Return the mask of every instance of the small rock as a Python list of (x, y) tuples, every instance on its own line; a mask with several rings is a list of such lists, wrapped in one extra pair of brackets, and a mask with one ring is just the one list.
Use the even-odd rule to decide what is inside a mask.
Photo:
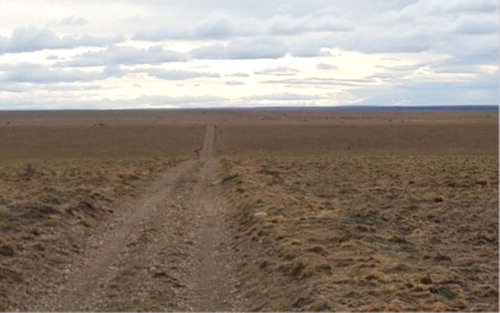
[(269, 215), (265, 212), (256, 212), (258, 213), (254, 213), (253, 216), (258, 219), (264, 219)]
[(440, 262), (451, 262), (452, 260), (449, 256), (440, 254), (437, 254), (434, 258), (435, 261)]
[(154, 273), (154, 277), (166, 277), (168, 276), (166, 271), (160, 271), (162, 270), (158, 271)]
[(7, 256), (7, 257), (11, 257), (15, 255), (15, 252), (13, 248), (9, 245), (3, 244), (5, 245), (0, 246), (0, 255)]
[(457, 296), (458, 295), (447, 287), (429, 287), (429, 291), (432, 293), (438, 294), (451, 300), (456, 298)]
[(33, 248), (39, 251), (43, 251), (41, 252), (45, 251), (45, 247), (44, 245), (40, 243), (37, 243), (33, 245)]
[(484, 186), (488, 184), (488, 180), (486, 179), (480, 179), (476, 181), (476, 185), (477, 184)]
[(434, 202), (439, 203), (444, 201), (444, 198), (441, 196), (436, 196), (433, 200)]
[(432, 280), (430, 276), (428, 275), (420, 279), (420, 281), (422, 284), (426, 284), (427, 285), (432, 284)]

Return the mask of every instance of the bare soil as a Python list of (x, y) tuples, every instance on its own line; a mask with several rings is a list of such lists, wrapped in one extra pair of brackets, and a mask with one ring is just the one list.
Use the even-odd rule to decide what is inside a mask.
[(50, 112), (2, 112), (0, 120), (0, 218), (0, 310), (7, 311), (427, 311), (498, 311), (498, 111), (261, 111), (257, 110)]

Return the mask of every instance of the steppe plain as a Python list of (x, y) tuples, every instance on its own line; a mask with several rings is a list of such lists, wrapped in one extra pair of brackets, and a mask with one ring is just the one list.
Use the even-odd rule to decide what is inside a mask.
[(340, 311), (498, 311), (498, 110), (234, 110), (188, 110), (0, 112), (0, 311)]

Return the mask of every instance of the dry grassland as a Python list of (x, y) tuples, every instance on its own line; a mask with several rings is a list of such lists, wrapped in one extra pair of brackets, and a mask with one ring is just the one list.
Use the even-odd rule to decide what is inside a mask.
[[(134, 207), (139, 199), (151, 192), (151, 184), (167, 172), (168, 192), (156, 191), (159, 211), (146, 218), (127, 241), (99, 286), (99, 293), (79, 309), (118, 311), (131, 310), (190, 310), (190, 303), (212, 303), (196, 293), (196, 275), (204, 275), (203, 260), (218, 263), (217, 256), (229, 256), (234, 269), (227, 270), (229, 288), (219, 280), (212, 287), (224, 301), (239, 305), (232, 309), (270, 311), (498, 311), (498, 111), (318, 111), (214, 110), (202, 111), (9, 112), (0, 113), (0, 310), (46, 310), (61, 299), (54, 296), (92, 264), (77, 264), (106, 245), (106, 237)], [(217, 180), (213, 181), (200, 153), (206, 126), (215, 124), (215, 161)], [(200, 239), (196, 232), (207, 218), (199, 209), (207, 198), (223, 217), (214, 228), (214, 239)], [(196, 250), (202, 245), (229, 245), (200, 257)]]
[(251, 299), (248, 309), (263, 311), (325, 310), (330, 311), (498, 311), (498, 128), (496, 112), (485, 114), (457, 112), (422, 112), (416, 113), (394, 112), (399, 120), (382, 118), (376, 114), (351, 116), (350, 122), (344, 123), (342, 117), (332, 115), (333, 123), (319, 116), (317, 122), (283, 123), (289, 116), (250, 123), (228, 123), (221, 125), (218, 146), (222, 155), (221, 166), (224, 194), (232, 204), (230, 219), (235, 231), (234, 248), (244, 257), (240, 268), (245, 296)]
[(70, 274), (69, 268), (85, 251), (99, 246), (101, 242), (92, 240), (93, 235), (105, 230), (111, 217), (132, 209), (128, 204), (142, 194), (161, 173), (183, 160), (195, 157), (204, 131), (203, 126), (166, 123), (152, 125), (148, 122), (102, 117), (95, 113), (89, 117), (59, 116), (57, 112), (33, 116), (27, 113), (6, 113), (1, 117), (0, 136), (1, 148), (0, 153), (0, 309), (5, 310), (27, 310), (41, 308), (40, 299), (53, 292), (55, 287), (65, 282)]

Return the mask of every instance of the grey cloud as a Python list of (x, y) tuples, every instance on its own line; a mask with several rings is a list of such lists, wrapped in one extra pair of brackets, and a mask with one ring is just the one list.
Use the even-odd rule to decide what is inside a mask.
[(97, 37), (88, 35), (72, 36), (68, 35), (62, 36), (58, 36), (53, 32), (47, 29), (40, 29), (34, 26), (15, 28), (9, 38), (0, 36), (0, 53), (21, 52), (29, 52), (48, 49), (65, 49), (83, 46), (104, 46), (116, 42), (121, 41), (120, 37), (109, 38), (105, 37)]
[(330, 70), (339, 69), (335, 66), (327, 63), (320, 63), (316, 65), (316, 69), (321, 70)]
[(282, 76), (294, 76), (301, 72), (300, 71), (296, 69), (287, 67), (278, 67), (274, 68), (268, 68), (258, 71), (254, 72), (254, 74), (261, 75)]
[(199, 72), (179, 70), (174, 70), (154, 69), (150, 69), (145, 72), (149, 75), (160, 79), (167, 80), (184, 80), (200, 78), (221, 78), (220, 74), (215, 73), (203, 72)]
[(287, 79), (269, 80), (261, 81), (261, 83), (270, 84), (296, 85), (324, 86), (342, 86), (355, 87), (369, 85), (377, 82), (374, 78), (358, 79), (338, 79), (330, 78), (312, 77), (309, 78), (299, 79)]
[(80, 17), (78, 17), (74, 16), (70, 16), (70, 17), (63, 19), (59, 21), (59, 24), (67, 26), (77, 26), (86, 25), (90, 23), (85, 19)]
[(106, 76), (113, 77), (120, 77), (126, 75), (126, 71), (123, 70), (120, 66), (121, 65), (114, 64), (110, 64), (112, 65), (108, 65), (104, 68), (103, 72)]
[(41, 83), (48, 84), (48, 83), (71, 82), (91, 81), (102, 78), (102, 73), (90, 73), (77, 70), (44, 69), (33, 70), (23, 69), (19, 69), (19, 70), (6, 73), (0, 75), (0, 81), (5, 82), (18, 82)]
[(272, 17), (269, 21), (265, 32), (273, 35), (282, 34), (287, 34), (296, 35), (308, 32), (342, 32), (351, 30), (354, 26), (349, 21), (340, 19), (334, 16), (328, 15), (308, 15), (296, 18), (287, 16), (278, 15)]
[(74, 60), (58, 63), (55, 65), (62, 66), (71, 66), (76, 67), (97, 66), (115, 64), (131, 65), (138, 64), (155, 64), (160, 63), (185, 61), (186, 57), (182, 53), (166, 50), (158, 46), (154, 46), (147, 49), (141, 49), (133, 47), (123, 46), (112, 46), (103, 51), (89, 52), (77, 56)]
[(215, 12), (211, 12), (201, 21), (195, 26), (192, 32), (189, 37), (200, 38), (221, 38), (231, 36), (236, 34), (240, 32), (238, 24), (235, 20), (223, 13)]
[(479, 14), (475, 16), (461, 16), (451, 25), (450, 30), (453, 32), (472, 35), (483, 34), (497, 34), (499, 24), (498, 15), (494, 14)]
[(406, 11), (416, 11), (420, 13), (439, 13), (437, 14), (448, 13), (446, 14), (455, 13), (488, 12), (494, 11), (498, 9), (498, 2), (494, 0), (455, 0), (451, 1), (447, 0), (422, 0), (410, 5), (407, 8), (403, 9), (403, 14)]
[(250, 75), (246, 73), (235, 73), (227, 76), (236, 77), (249, 77)]
[(260, 18), (245, 16), (232, 16), (226, 13), (216, 11), (212, 11), (199, 21), (193, 25), (192, 20), (186, 21), (181, 21), (174, 24), (166, 24), (153, 29), (138, 31), (133, 38), (145, 40), (178, 39), (216, 39), (220, 38), (227, 39), (235, 37), (262, 36), (291, 35), (298, 35), (310, 32), (342, 32), (347, 31), (353, 28), (352, 23), (347, 20), (334, 16), (323, 14), (311, 14), (295, 17), (284, 15), (275, 15), (264, 19)]
[(245, 85), (246, 84), (240, 81), (226, 81), (225, 84), (231, 86), (241, 85)]
[(394, 86), (385, 86), (369, 87), (351, 91), (354, 96), (365, 100), (357, 104), (364, 105), (494, 105), (498, 103), (498, 87), (495, 79), (487, 75), (478, 78), (472, 81), (462, 82), (433, 82), (419, 81), (407, 82)]
[(275, 94), (271, 94), (254, 96), (241, 98), (240, 100), (247, 101), (259, 101), (263, 100), (268, 101), (292, 101), (315, 100), (323, 98), (321, 97), (323, 96), (313, 95), (308, 95), (293, 93), (277, 93)]
[(263, 37), (259, 37), (255, 38), (240, 38), (233, 40), (227, 44), (217, 44), (205, 46), (191, 51), (191, 55), (195, 58), (202, 59), (247, 59), (270, 58), (279, 58), (284, 56), (289, 51), (286, 47), (272, 38)]
[[(191, 52), (193, 58), (208, 59), (234, 59), (279, 58), (287, 54), (302, 57), (321, 56), (321, 48), (337, 48), (368, 53), (383, 53), (422, 52), (445, 53), (461, 57), (465, 55), (482, 53), (486, 49), (492, 52), (498, 51), (498, 40), (489, 35), (496, 35), (498, 27), (498, 6), (495, 0), (426, 0), (370, 2), (358, 0), (315, 3), (314, 8), (308, 9), (305, 1), (286, 5), (270, 5), (267, 12), (249, 7), (250, 3), (245, 2), (237, 5), (219, 4), (212, 7), (204, 6), (192, 16), (201, 16), (198, 22), (180, 21), (151, 30), (150, 36), (143, 32), (137, 33), (136, 37), (156, 40), (172, 38), (193, 39), (227, 39), (227, 43), (212, 43)], [(466, 35), (475, 35), (475, 39), (461, 37)], [(363, 13), (359, 10), (360, 4), (367, 10)]]
[(96, 71), (88, 72), (77, 70), (72, 70), (57, 68), (52, 68), (29, 64), (6, 70), (0, 71), (0, 82), (5, 83), (20, 83), (43, 84), (72, 83), (77, 83), (101, 80), (115, 76), (122, 76), (124, 73), (115, 68), (115, 69), (106, 68), (102, 71)]

